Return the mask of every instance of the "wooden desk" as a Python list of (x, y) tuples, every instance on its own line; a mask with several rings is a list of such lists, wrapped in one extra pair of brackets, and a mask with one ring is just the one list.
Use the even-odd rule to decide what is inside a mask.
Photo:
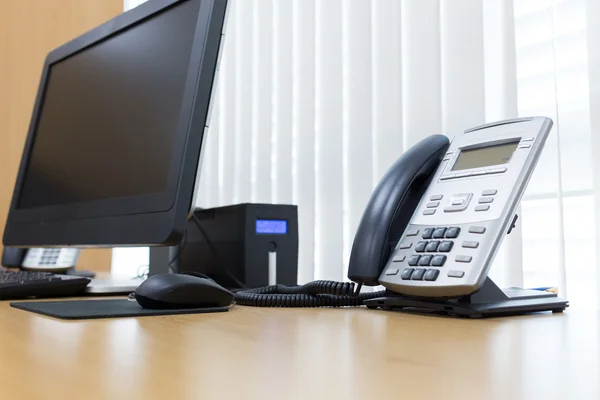
[(61, 321), (10, 308), (6, 301), (0, 304), (0, 398), (5, 399), (274, 399), (545, 399), (598, 399), (600, 395), (598, 384), (600, 357), (598, 315), (569, 310), (565, 313), (485, 320), (462, 320), (357, 309), (264, 309), (235, 307), (229, 313), (77, 322)]

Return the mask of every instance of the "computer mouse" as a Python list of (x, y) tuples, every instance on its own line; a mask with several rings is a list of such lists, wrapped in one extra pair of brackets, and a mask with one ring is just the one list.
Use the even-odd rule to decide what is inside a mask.
[(148, 278), (139, 286), (135, 292), (135, 298), (141, 307), (151, 309), (201, 308), (208, 307), (217, 307), (230, 306), (234, 298), (234, 294), (210, 279), (184, 274), (170, 274), (166, 273), (152, 276)]

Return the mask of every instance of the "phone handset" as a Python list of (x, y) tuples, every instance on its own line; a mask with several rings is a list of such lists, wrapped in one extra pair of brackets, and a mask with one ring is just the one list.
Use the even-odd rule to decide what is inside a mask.
[(393, 249), (403, 233), (422, 197), (426, 191), (432, 178), (450, 145), (449, 139), (442, 135), (433, 135), (425, 138), (403, 153), (389, 169), (374, 190), (362, 217), (356, 233), (351, 252), (348, 273), (348, 278), (357, 283), (369, 286), (379, 285), (378, 279), (388, 260)]

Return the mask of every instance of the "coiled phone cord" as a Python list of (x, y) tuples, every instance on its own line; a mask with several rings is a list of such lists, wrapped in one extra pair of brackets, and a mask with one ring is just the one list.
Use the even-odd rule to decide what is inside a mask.
[(372, 292), (366, 293), (360, 293), (361, 284), (355, 290), (355, 284), (350, 282), (342, 283), (343, 282), (325, 281), (322, 280), (310, 282), (304, 285), (296, 286), (276, 285), (259, 288), (240, 291), (235, 293), (235, 302), (240, 305), (258, 307), (279, 307), (296, 308), (319, 307), (343, 307), (362, 306), (365, 300), (385, 296), (385, 291)]
[[(295, 308), (318, 307), (339, 307), (362, 306), (365, 300), (385, 296), (385, 291), (365, 293), (360, 293), (361, 285), (360, 283), (355, 291), (355, 284), (350, 282), (315, 281), (299, 286), (274, 285), (255, 289), (246, 289), (244, 284), (237, 279), (234, 274), (223, 268), (224, 272), (239, 286), (243, 289), (234, 293), (236, 303), (240, 305), (259, 307), (286, 307)], [(192, 218), (204, 237), (218, 265), (223, 265), (217, 251), (198, 217), (193, 213)], [(175, 258), (169, 263), (170, 267), (179, 258), (180, 250)]]

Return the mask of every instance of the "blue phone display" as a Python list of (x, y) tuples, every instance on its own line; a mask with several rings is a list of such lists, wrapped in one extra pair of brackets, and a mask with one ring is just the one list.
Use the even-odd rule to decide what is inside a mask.
[(286, 220), (267, 220), (258, 219), (256, 222), (256, 234), (269, 234), (282, 235), (287, 234), (288, 229)]

